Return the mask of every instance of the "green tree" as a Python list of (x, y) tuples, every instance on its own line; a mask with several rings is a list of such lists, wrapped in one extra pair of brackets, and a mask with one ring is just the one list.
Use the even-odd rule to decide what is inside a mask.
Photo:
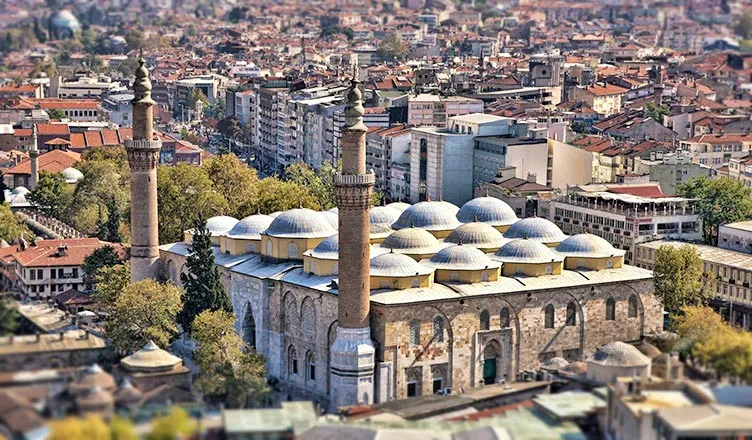
[(238, 217), (243, 217), (258, 213), (264, 213), (268, 214), (277, 211), (282, 211), (300, 207), (312, 209), (320, 209), (320, 205), (317, 201), (306, 188), (294, 182), (282, 181), (274, 177), (267, 177), (259, 181), (256, 187), (255, 196), (251, 202), (240, 209)]
[(131, 421), (125, 418), (117, 416), (113, 416), (109, 422), (109, 426), (111, 434), (110, 440), (138, 440), (139, 438), (134, 425)]
[(258, 182), (258, 177), (256, 171), (250, 168), (233, 154), (228, 154), (208, 158), (202, 165), (212, 183), (213, 187), (227, 202), (229, 212), (236, 216), (239, 210), (244, 206), (250, 204), (255, 194), (255, 189)]
[(202, 90), (198, 88), (194, 88), (191, 93), (189, 100), (190, 107), (195, 107), (196, 103), (200, 101), (202, 102), (204, 108), (208, 107), (209, 101), (208, 97), (204, 94)]
[(81, 31), (80, 40), (86, 54), (94, 54), (96, 49), (97, 43), (97, 35), (91, 27), (87, 27)]
[(227, 138), (231, 139), (235, 139), (239, 136), (242, 131), (239, 120), (235, 117), (231, 116), (230, 117), (226, 117), (218, 121), (217, 128), (220, 134)]
[(82, 153), (82, 159), (86, 162), (113, 162), (116, 170), (120, 173), (130, 170), (127, 157), (127, 153), (124, 147), (112, 147), (96, 146)]
[(408, 52), (408, 48), (404, 41), (403, 42), (399, 34), (395, 32), (388, 36), (380, 42), (377, 48), (377, 52), (382, 59), (388, 61), (400, 61), (406, 59)]
[(8, 296), (4, 295), (0, 295), (0, 336), (5, 336), (11, 334), (13, 334), (20, 324), (20, 320), (21, 316), (17, 308)]
[(10, 243), (14, 242), (22, 237), (27, 240), (33, 239), (34, 235), (19, 218), (14, 215), (7, 203), (0, 203), (0, 239)]
[(752, 214), (752, 191), (741, 182), (726, 178), (710, 179), (706, 177), (698, 177), (678, 186), (677, 191), (683, 197), (695, 199), (695, 205), (698, 210), (703, 222), (703, 240), (709, 245), (717, 245), (718, 237), (718, 229), (720, 225), (748, 219)]
[(51, 173), (44, 171), (39, 171), (39, 179), (35, 190), (28, 194), (27, 198), (38, 206), (39, 208), (46, 216), (61, 219), (63, 211), (70, 204), (71, 196), (71, 192), (69, 187), (61, 173)]
[[(73, 200), (62, 220), (89, 235), (96, 235), (101, 212), (117, 211), (118, 219), (127, 218), (127, 212), (130, 196), (130, 176), (128, 168), (113, 160), (86, 160), (76, 165), (85, 177), (78, 182), (73, 193)], [(118, 232), (122, 233), (125, 228), (120, 228)]]
[(190, 438), (191, 435), (197, 431), (197, 426), (195, 421), (190, 418), (188, 413), (183, 408), (176, 406), (172, 406), (167, 414), (163, 416), (154, 418), (151, 425), (152, 427), (151, 431), (146, 438), (148, 440), (177, 440)]
[(105, 218), (100, 206), (99, 204), (100, 213), (97, 225), (97, 237), (101, 240), (116, 243), (123, 242), (120, 230), (121, 226), (120, 217), (120, 209), (117, 205), (117, 201), (114, 196), (113, 196), (107, 204), (106, 209), (107, 213)]
[(59, 120), (66, 119), (67, 117), (64, 111), (60, 109), (47, 109), (46, 112), (48, 116), (50, 119)]
[(725, 325), (721, 316), (708, 306), (684, 306), (676, 317), (676, 330), (681, 339), (677, 343), (675, 348), (677, 348), (684, 353), (690, 354), (696, 343), (703, 342), (717, 332)]
[(286, 181), (295, 183), (307, 189), (308, 191), (320, 205), (320, 209), (327, 210), (336, 206), (335, 190), (334, 185), (334, 176), (338, 170), (329, 162), (325, 160), (319, 170), (315, 171), (308, 165), (303, 162), (299, 162), (289, 165), (285, 170), (285, 177)]
[(94, 278), (95, 284), (94, 296), (99, 306), (106, 310), (110, 310), (114, 309), (118, 299), (122, 293), (130, 284), (131, 271), (129, 263), (112, 266), (103, 266), (97, 270)]
[(121, 256), (113, 246), (106, 245), (90, 253), (84, 260), (82, 271), (85, 279), (93, 280), (101, 268), (114, 266), (122, 264), (124, 262)]
[(232, 306), (229, 297), (226, 292), (216, 265), (213, 251), (212, 238), (205, 221), (197, 221), (193, 230), (192, 242), (186, 264), (187, 271), (180, 275), (181, 281), (185, 291), (183, 308), (178, 317), (184, 331), (190, 334), (193, 321), (197, 315), (206, 310), (219, 310), (232, 311)]
[(167, 347), (177, 331), (175, 323), (178, 314), (182, 308), (182, 292), (172, 284), (162, 284), (152, 280), (143, 280), (129, 285), (118, 295), (111, 316), (105, 327), (109, 339), (113, 347), (121, 354), (131, 353), (139, 349), (151, 340), (161, 347)]
[(683, 307), (703, 304), (709, 296), (713, 294), (714, 281), (711, 274), (704, 274), (702, 261), (697, 250), (691, 245), (687, 244), (679, 247), (664, 245), (659, 248), (656, 253), (653, 271), (654, 276), (655, 294), (662, 302), (664, 309), (670, 312), (677, 312)]
[(197, 316), (193, 324), (193, 335), (199, 346), (193, 355), (200, 370), (197, 386), (209, 399), (223, 402), (232, 408), (242, 408), (251, 403), (258, 402), (267, 393), (265, 361), (263, 357), (248, 347), (234, 330), (233, 325), (235, 318), (231, 312), (220, 310), (214, 311), (206, 310)]
[[(124, 37), (127, 43), (128, 49), (131, 51), (137, 51), (143, 49), (145, 44), (145, 38), (144, 34), (143, 29), (130, 28)], [(129, 72), (133, 74), (133, 71)]]
[(647, 102), (645, 105), (645, 116), (653, 119), (662, 124), (664, 116), (666, 116), (670, 113), (670, 109), (666, 106), (659, 106), (652, 102)]

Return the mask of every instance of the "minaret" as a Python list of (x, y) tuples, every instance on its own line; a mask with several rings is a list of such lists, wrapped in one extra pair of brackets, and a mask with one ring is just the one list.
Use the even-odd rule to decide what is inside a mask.
[(359, 404), (372, 404), (374, 397), (374, 346), (370, 336), (369, 310), (370, 306), (370, 247), (369, 242), (370, 230), (369, 215), (370, 203), (375, 176), (366, 171), (366, 127), (363, 122), (364, 111), (357, 79), (353, 79), (345, 111), (346, 122), (341, 141), (341, 155), (342, 169), (340, 174), (335, 175), (336, 197), (339, 210), (339, 241), (338, 326), (336, 330), (336, 337), (331, 349), (330, 377), (331, 381), (331, 404), (335, 407)]
[(32, 191), (36, 188), (38, 181), (39, 177), (38, 168), (38, 159), (39, 155), (38, 144), (38, 137), (37, 128), (36, 124), (32, 124), (32, 142), (29, 150), (30, 164), (31, 169), (30, 176), (29, 187), (28, 189)]
[(152, 107), (155, 103), (151, 98), (151, 86), (144, 58), (140, 58), (133, 87), (134, 97), (132, 103), (133, 139), (126, 139), (125, 146), (130, 167), (131, 183), (131, 283), (146, 279), (156, 279), (158, 275), (158, 217), (157, 194), (157, 168), (161, 141), (153, 139), (153, 112)]

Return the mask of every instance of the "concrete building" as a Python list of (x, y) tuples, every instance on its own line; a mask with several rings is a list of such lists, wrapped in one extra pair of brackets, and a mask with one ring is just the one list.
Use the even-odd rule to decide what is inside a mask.
[(648, 175), (650, 181), (657, 182), (660, 186), (663, 193), (671, 195), (676, 194), (676, 189), (678, 185), (698, 177), (712, 177), (716, 174), (710, 166), (693, 162), (691, 156), (674, 153), (651, 153), (649, 160), (643, 159), (639, 157), (635, 158), (633, 167), (634, 173)]
[(752, 134), (705, 134), (680, 141), (680, 149), (690, 155), (694, 161), (700, 164), (711, 166), (714, 170), (730, 163), (730, 159), (740, 159), (752, 153)]
[(119, 91), (125, 91), (125, 89), (118, 81), (113, 81), (107, 77), (101, 77), (97, 78), (85, 76), (77, 76), (73, 81), (65, 81), (59, 76), (55, 76), (50, 79), (50, 98), (71, 99), (94, 98), (101, 98), (111, 93)]
[(571, 100), (585, 102), (597, 113), (604, 116), (610, 116), (616, 114), (621, 110), (622, 102), (622, 98), (628, 91), (628, 89), (605, 83), (600, 83), (589, 86), (581, 87), (576, 87), (571, 90)]
[(748, 253), (752, 253), (752, 221), (742, 221), (733, 223), (726, 224), (719, 227), (718, 238), (718, 246), (722, 248)]
[(131, 93), (120, 93), (116, 94), (110, 94), (101, 102), (104, 109), (109, 115), (109, 120), (120, 127), (132, 127), (132, 106), (131, 102), (135, 96)]
[[(402, 124), (387, 128), (375, 127), (368, 131), (366, 145), (366, 167), (374, 172), (375, 180), (374, 190), (383, 193), (387, 200), (401, 200), (402, 191), (398, 189), (396, 194), (392, 195), (392, 182), (393, 172), (392, 168), (395, 163), (405, 165), (409, 164), (409, 157), (411, 137), (411, 131)], [(398, 181), (400, 176), (397, 172)]]
[(175, 89), (172, 106), (173, 116), (182, 120), (189, 121), (193, 118), (193, 114), (195, 107), (192, 102), (192, 98), (195, 93), (199, 92), (205, 96), (210, 104), (214, 103), (218, 96), (219, 83), (215, 75), (203, 75), (198, 77), (184, 78), (175, 82)]
[(422, 94), (408, 97), (408, 124), (415, 126), (428, 126), (445, 127), (450, 117), (483, 112), (483, 103), (481, 100), (456, 96), (450, 96), (446, 97), (438, 95), (428, 94)]

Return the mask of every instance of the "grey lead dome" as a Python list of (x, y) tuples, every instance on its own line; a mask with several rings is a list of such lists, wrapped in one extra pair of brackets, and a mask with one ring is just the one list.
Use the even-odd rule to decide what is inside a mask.
[(487, 223), (472, 222), (461, 225), (449, 234), (445, 240), (446, 242), (458, 244), (469, 245), (482, 249), (499, 248), (509, 241), (496, 229), (492, 225)]
[(441, 250), (428, 260), (424, 260), (420, 263), (439, 269), (454, 270), (478, 270), (500, 268), (500, 263), (492, 261), (487, 255), (480, 250), (472, 246), (454, 245)]
[(559, 243), (568, 237), (556, 226), (556, 225), (547, 219), (536, 217), (530, 217), (519, 220), (515, 223), (504, 233), (504, 237), (511, 239), (521, 239), (526, 238), (544, 243)]
[(508, 226), (514, 224), (519, 220), (514, 211), (510, 206), (501, 200), (494, 197), (485, 196), (473, 199), (469, 201), (462, 206), (457, 214), (458, 220), (463, 223), (476, 222), (488, 223), (493, 226)]
[(456, 218), (455, 213), (448, 202), (424, 201), (413, 205), (401, 213), (398, 219), (392, 226), (395, 229), (401, 229), (414, 227), (431, 231), (452, 230), (459, 226), (460, 222)]
[(424, 230), (415, 228), (409, 228), (396, 231), (391, 234), (381, 243), (380, 247), (389, 250), (393, 250), (398, 253), (417, 254), (433, 254), (446, 247), (441, 242), (428, 232)]
[(604, 258), (614, 256), (620, 256), (625, 254), (625, 251), (614, 248), (609, 242), (602, 238), (592, 234), (587, 233), (572, 235), (560, 243), (555, 249), (557, 252), (566, 256), (574, 256), (596, 258)]
[(587, 359), (590, 362), (605, 366), (633, 367), (640, 366), (644, 366), (650, 364), (651, 360), (640, 352), (636, 347), (626, 343), (616, 341), (599, 347), (591, 357)]
[(419, 275), (427, 275), (433, 272), (433, 269), (422, 265), (418, 263), (412, 258), (403, 254), (389, 252), (379, 255), (370, 260), (370, 276), (397, 277), (403, 277)]
[(526, 239), (518, 239), (510, 242), (501, 247), (491, 258), (497, 261), (512, 263), (544, 263), (563, 260), (562, 256), (556, 254), (544, 244), (537, 241)]
[(336, 231), (327, 219), (322, 213), (305, 208), (296, 208), (284, 212), (278, 215), (272, 222), (264, 234), (275, 237), (298, 238), (305, 238), (328, 237), (336, 233)]
[(228, 231), (227, 235), (229, 238), (248, 239), (260, 239), (260, 233), (267, 229), (273, 220), (273, 218), (267, 215), (258, 214), (246, 217), (239, 221), (232, 229)]

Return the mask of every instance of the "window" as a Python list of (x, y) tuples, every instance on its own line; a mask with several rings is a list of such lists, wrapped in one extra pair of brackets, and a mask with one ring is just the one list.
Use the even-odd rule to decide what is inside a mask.
[(566, 326), (575, 326), (576, 324), (576, 306), (574, 302), (575, 301), (568, 302), (567, 309), (566, 322)]
[(449, 276), (449, 280), (452, 281), (457, 281), (459, 280), (459, 276), (458, 273), (450, 273)]
[(288, 351), (288, 375), (297, 375), (298, 371), (298, 365), (297, 361), (296, 352), (294, 348), (291, 345)]
[[(64, 278), (64, 270), (61, 268), (59, 268), (58, 271), (58, 278)], [(41, 279), (41, 272), (39, 278)]]
[(56, 271), (54, 270), (49, 271), (51, 272), (51, 279), (56, 279)]
[(481, 282), (488, 282), (489, 280), (489, 274), (487, 272), (483, 272), (481, 275)]
[(307, 379), (312, 382), (314, 382), (316, 378), (315, 373), (315, 362), (313, 354), (309, 352), (307, 356)]
[(420, 282), (419, 279), (415, 278), (413, 278), (411, 282), (411, 286), (412, 288), (416, 288), (420, 286)]
[(292, 242), (288, 244), (288, 258), (291, 259), (297, 259), (298, 257), (298, 248), (296, 244)]
[(314, 261), (310, 261), (309, 264), (309, 272), (314, 273), (315, 271), (315, 263)]
[(272, 256), (273, 252), (273, 246), (271, 240), (268, 240), (266, 243), (266, 255), (268, 256)]
[(30, 280), (36, 280), (36, 272), (35, 270), (31, 270), (30, 273)]
[(550, 304), (549, 304), (545, 307), (544, 312), (544, 327), (547, 328), (554, 328), (554, 324), (555, 312), (554, 306)]
[(633, 318), (637, 317), (638, 311), (638, 300), (637, 296), (633, 294), (629, 297), (628, 306), (628, 316), (629, 318)]
[(78, 268), (73, 268), (72, 273), (72, 277), (74, 278), (78, 278)]
[(609, 321), (615, 320), (615, 300), (611, 297), (609, 297), (606, 301), (606, 320)]
[(503, 307), (500, 313), (500, 327), (502, 328), (506, 328), (510, 326), (510, 316), (508, 307)]
[(490, 323), (489, 314), (487, 310), (483, 310), (480, 314), (480, 330), (489, 330), (490, 326)]
[(433, 320), (433, 338), (435, 342), (444, 342), (444, 322), (442, 316), (436, 316)]
[(255, 253), (255, 247), (253, 243), (249, 243), (247, 246), (247, 252), (250, 253)]
[(420, 345), (420, 322), (417, 320), (411, 320), (409, 324), (409, 343), (412, 345)]

